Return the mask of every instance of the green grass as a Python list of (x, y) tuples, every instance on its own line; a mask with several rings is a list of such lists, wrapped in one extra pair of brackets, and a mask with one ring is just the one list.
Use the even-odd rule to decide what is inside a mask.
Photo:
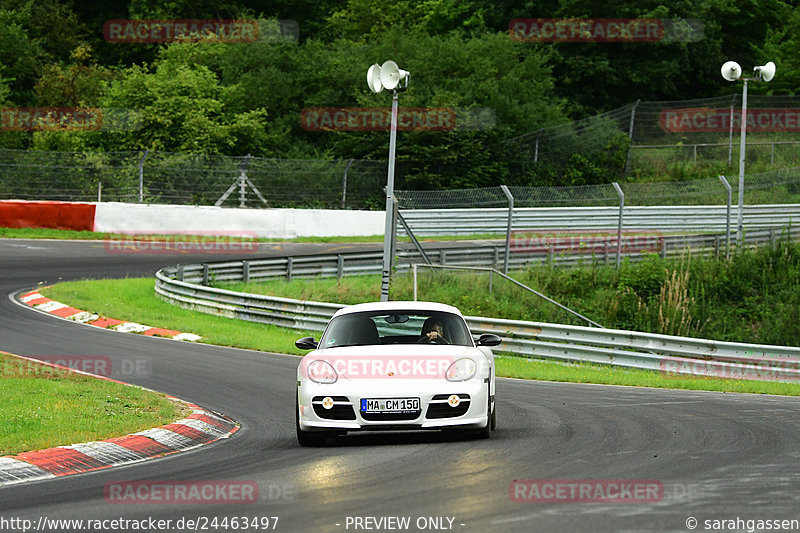
[(495, 359), (497, 375), (514, 378), (561, 382), (588, 383), (658, 388), (766, 394), (793, 396), (800, 396), (800, 384), (728, 379), (705, 377), (690, 377), (644, 370), (619, 367), (594, 365), (580, 363), (568, 364), (499, 354)]
[[(800, 244), (782, 241), (774, 246), (765, 246), (759, 249), (734, 251), (730, 260), (694, 257), (662, 259), (654, 254), (637, 263), (623, 262), (620, 269), (594, 261), (589, 255), (580, 268), (564, 268), (553, 264), (535, 265), (510, 273), (512, 277), (608, 328), (739, 342), (800, 346)], [(420, 269), (418, 277), (418, 299), (454, 304), (466, 315), (493, 317), (551, 323), (586, 325), (582, 320), (496, 276), (489, 291), (489, 273)], [(216, 284), (227, 289), (287, 297), (349, 304), (379, 299), (380, 276), (365, 276), (341, 279), (323, 279)], [(413, 299), (412, 275), (394, 275), (390, 295), (393, 300)]]
[(168, 303), (157, 297), (154, 292), (155, 278), (130, 278), (117, 280), (91, 280), (64, 282), (39, 290), (43, 295), (85, 311), (99, 314), (106, 317), (132, 321), (143, 324), (201, 335), (205, 343), (281, 353), (305, 354), (294, 346), (294, 341), (303, 336), (315, 334), (311, 332), (299, 332), (278, 327), (247, 322), (195, 312)]
[[(0, 227), (0, 238), (39, 239), (74, 240), (134, 240), (190, 240), (195, 237), (188, 235), (134, 235), (98, 232), (36, 228), (6, 228)], [(240, 238), (244, 241), (271, 242), (324, 243), (382, 243), (384, 239), (383, 235), (374, 235), (372, 236), (340, 236), (318, 237), (298, 237), (290, 239), (266, 238), (260, 238), (254, 239)], [(422, 238), (422, 242), (444, 241), (502, 239), (505, 235), (495, 234), (477, 234), (449, 236), (445, 235)], [(411, 242), (410, 238), (398, 236), (397, 242)], [(223, 237), (227, 240), (236, 241), (237, 237)]]
[[(191, 241), (195, 236), (185, 234), (171, 235), (154, 234), (150, 235), (138, 234), (134, 235), (85, 231), (65, 230), (41, 228), (0, 228), (0, 238), (41, 239), (86, 240), (168, 240), (172, 241), (179, 240)], [(383, 235), (361, 237), (300, 237), (293, 239), (260, 238), (256, 239), (231, 237), (219, 237), (229, 241), (283, 242), (331, 242), (336, 243), (383, 242)]]
[(189, 409), (159, 393), (57, 369), (0, 353), (0, 388), (3, 400), (0, 404), (0, 456), (10, 455), (52, 447), (115, 437), (170, 423), (190, 413)]
[[(272, 352), (299, 354), (307, 353), (294, 348), (294, 340), (305, 335), (319, 337), (319, 333), (303, 332), (196, 313), (173, 306), (157, 298), (153, 292), (154, 281), (150, 278), (134, 278), (122, 280), (93, 280), (60, 283), (40, 291), (50, 297), (81, 309), (100, 313), (110, 317), (195, 333), (204, 336), (204, 341), (214, 344), (240, 347)], [(800, 395), (800, 385), (712, 378), (688, 377), (674, 377), (655, 372), (589, 364), (572, 365), (512, 356), (498, 356), (497, 371), (499, 376), (544, 380), (609, 384), (682, 389), (790, 395)], [(343, 298), (339, 303), (358, 303), (363, 292), (379, 291), (379, 278), (370, 276), (346, 278), (338, 283), (334, 280), (296, 280), (291, 283), (277, 282), (260, 285), (264, 292), (281, 292), (266, 289), (283, 286), (285, 293), (294, 297), (327, 301), (324, 297), (333, 295)], [(333, 292), (321, 293), (326, 288)]]

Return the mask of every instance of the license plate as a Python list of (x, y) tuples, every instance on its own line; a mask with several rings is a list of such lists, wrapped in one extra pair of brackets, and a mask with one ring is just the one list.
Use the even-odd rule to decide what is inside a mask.
[(368, 413), (408, 413), (420, 410), (420, 398), (388, 398), (386, 399), (361, 399), (361, 412)]

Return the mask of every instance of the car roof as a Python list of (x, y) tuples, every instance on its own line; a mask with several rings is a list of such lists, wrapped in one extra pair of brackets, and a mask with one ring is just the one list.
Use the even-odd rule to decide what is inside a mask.
[(451, 313), (461, 316), (460, 312), (456, 307), (449, 305), (435, 302), (417, 301), (390, 301), (388, 302), (374, 302), (351, 305), (343, 308), (336, 312), (334, 316), (345, 314), (361, 312), (371, 312), (384, 310), (389, 312), (401, 310), (408, 311), (429, 311)]

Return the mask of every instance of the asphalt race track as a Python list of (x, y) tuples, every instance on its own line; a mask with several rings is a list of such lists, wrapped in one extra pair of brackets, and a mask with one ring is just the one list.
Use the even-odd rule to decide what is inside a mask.
[[(160, 266), (202, 259), (199, 255), (113, 254), (97, 242), (0, 240), (0, 350), (27, 356), (108, 355), (114, 363), (143, 357), (152, 363), (148, 375), (132, 375), (128, 381), (181, 397), (234, 418), (243, 426), (232, 438), (193, 451), (126, 467), (0, 488), (0, 519), (118, 519), (172, 519), (171, 532), (200, 529), (174, 526), (179, 519), (279, 516), (276, 531), (298, 532), (389, 531), (688, 531), (691, 516), (698, 521), (695, 531), (705, 531), (708, 520), (741, 520), (739, 529), (747, 530), (747, 520), (800, 519), (800, 400), (793, 398), (498, 380), (498, 429), (488, 441), (470, 441), (438, 433), (366, 434), (335, 440), (323, 448), (300, 448), (295, 441), (293, 407), (297, 358), (121, 334), (70, 323), (16, 305), (4, 295), (63, 279), (152, 275)], [(108, 501), (103, 492), (108, 483), (139, 481), (233, 481), (258, 485), (258, 502), (239, 504), (122, 504)], [(657, 483), (661, 488), (657, 501), (614, 503), (567, 501), (561, 494), (556, 502), (514, 502), (508, 490), (514, 480), (540, 480), (539, 487), (589, 480), (596, 485), (608, 480)], [(328, 252), (356, 245), (310, 244), (306, 245), (263, 245), (258, 256)], [(212, 525), (208, 521), (205, 531), (257, 530)], [(19, 523), (6, 522), (3, 531), (20, 531)], [(386, 518), (409, 517), (408, 528)], [(45, 531), (67, 531), (76, 529), (51, 527)]]

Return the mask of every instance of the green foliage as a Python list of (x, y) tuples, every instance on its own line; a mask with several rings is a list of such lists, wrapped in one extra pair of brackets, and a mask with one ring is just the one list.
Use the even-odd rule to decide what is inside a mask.
[[(390, 107), (389, 94), (370, 94), (364, 80), (367, 66), (392, 58), (412, 73), (410, 88), (399, 97), (402, 108), (451, 108), (463, 114), (479, 114), (478, 127), (445, 131), (401, 131), (398, 136), (398, 188), (459, 188), (498, 185), (559, 185), (604, 183), (625, 179), (628, 136), (608, 119), (607, 127), (582, 129), (576, 126), (557, 139), (557, 158), (533, 160), (529, 148), (509, 141), (541, 128), (588, 117), (641, 100), (676, 100), (713, 96), (731, 90), (720, 78), (718, 67), (727, 58), (748, 66), (775, 60), (779, 73), (771, 84), (754, 84), (752, 90), (794, 94), (800, 84), (800, 41), (795, 32), (800, 22), (800, 8), (784, 0), (723, 0), (662, 2), (623, 0), (607, 6), (580, 0), (514, 2), (501, 0), (490, 5), (474, 0), (399, 0), (391, 3), (372, 0), (276, 1), (267, 5), (239, 0), (118, 0), (96, 4), (65, 3), (58, 0), (0, 0), (0, 102), (9, 106), (91, 106), (127, 110), (141, 117), (141, 128), (129, 132), (111, 128), (96, 132), (0, 132), (0, 147), (105, 151), (143, 149), (301, 159), (386, 159), (387, 132), (324, 132), (303, 130), (300, 118), (304, 108)], [(277, 24), (277, 19), (294, 19), (301, 29), (299, 42), (264, 37), (253, 43), (108, 43), (99, 31), (106, 19), (259, 19), (261, 27)], [(508, 37), (509, 20), (539, 16), (555, 18), (633, 18), (684, 19), (702, 23), (702, 33), (685, 33), (673, 41), (609, 43), (520, 43)], [(708, 163), (667, 164), (665, 157), (649, 153), (653, 170), (633, 175), (634, 180), (662, 179), (666, 174), (694, 179), (728, 170)], [(798, 157), (795, 150), (776, 156), (776, 165), (789, 164)], [(769, 165), (756, 150), (748, 165), (753, 170)]]
[[(510, 273), (515, 279), (604, 326), (610, 328), (742, 342), (800, 346), (800, 243), (781, 240), (776, 245), (755, 250), (736, 250), (730, 260), (693, 257), (666, 259), (651, 254), (639, 262), (624, 262), (620, 270), (589, 258), (578, 268), (560, 268), (552, 264), (532, 265), (525, 270)], [(467, 273), (422, 269), (418, 275), (418, 299), (456, 305), (464, 314), (553, 323), (586, 325), (585, 321), (495, 276), (490, 291), (488, 274)], [(351, 304), (376, 300), (380, 284), (380, 276), (341, 279), (299, 280), (288, 283), (280, 280), (261, 283), (219, 285), (236, 290), (295, 298)], [(412, 299), (413, 288), (411, 274), (393, 277), (390, 297), (394, 300)]]

